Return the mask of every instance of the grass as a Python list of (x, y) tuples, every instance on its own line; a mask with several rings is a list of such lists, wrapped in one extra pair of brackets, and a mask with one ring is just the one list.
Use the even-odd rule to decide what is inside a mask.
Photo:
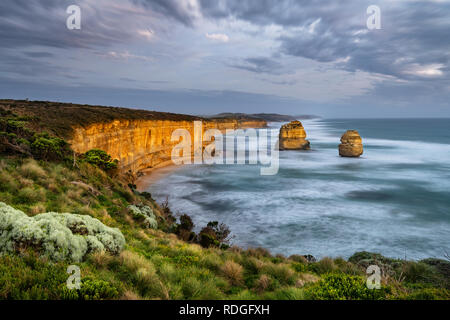
[[(56, 263), (39, 256), (31, 250), (0, 256), (0, 299), (236, 299), (450, 299), (448, 274), (450, 262), (444, 260), (430, 259), (418, 262), (390, 259), (376, 254), (364, 252), (356, 254), (347, 260), (340, 258), (324, 258), (316, 262), (310, 262), (302, 256), (274, 256), (267, 250), (260, 248), (245, 249), (234, 247), (228, 249), (206, 248), (180, 240), (175, 234), (168, 232), (164, 212), (155, 201), (131, 190), (120, 178), (112, 178), (103, 171), (87, 163), (79, 163), (76, 167), (72, 163), (37, 161), (33, 159), (3, 156), (0, 160), (0, 200), (31, 215), (51, 211), (77, 213), (91, 215), (110, 227), (118, 227), (126, 238), (127, 245), (120, 255), (115, 256), (102, 252), (92, 253), (80, 265), (82, 276), (82, 290), (70, 291), (65, 286), (69, 262)], [(157, 217), (160, 230), (145, 229), (126, 208), (132, 204), (143, 204), (151, 207)], [(382, 290), (368, 291), (365, 285), (365, 269), (372, 264), (380, 265), (383, 271)]]

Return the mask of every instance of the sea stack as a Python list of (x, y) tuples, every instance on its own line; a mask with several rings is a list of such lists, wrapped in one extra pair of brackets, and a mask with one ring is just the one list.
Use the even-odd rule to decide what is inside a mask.
[(280, 146), (279, 150), (310, 150), (310, 142), (306, 139), (307, 135), (301, 122), (299, 121), (294, 121), (290, 123), (282, 126), (280, 132), (279, 140)]
[(359, 134), (358, 131), (354, 130), (349, 130), (343, 135), (341, 139), (341, 143), (339, 146), (339, 155), (342, 157), (360, 157), (363, 153), (363, 148), (362, 139)]

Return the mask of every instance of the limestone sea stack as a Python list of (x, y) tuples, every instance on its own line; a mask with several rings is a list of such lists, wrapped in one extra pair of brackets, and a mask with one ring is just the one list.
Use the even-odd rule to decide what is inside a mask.
[(360, 157), (363, 153), (363, 148), (362, 139), (359, 134), (358, 131), (354, 130), (349, 130), (343, 135), (341, 139), (341, 143), (339, 146), (339, 155), (342, 157)]
[(290, 123), (282, 126), (280, 132), (279, 140), (280, 146), (279, 150), (310, 150), (310, 142), (306, 139), (307, 135), (301, 122), (299, 121), (294, 121)]

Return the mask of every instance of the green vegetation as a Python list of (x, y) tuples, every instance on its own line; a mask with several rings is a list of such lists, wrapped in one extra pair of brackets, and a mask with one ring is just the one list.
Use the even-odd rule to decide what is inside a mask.
[[(70, 299), (79, 300), (102, 299), (450, 299), (450, 262), (438, 259), (428, 259), (417, 262), (386, 258), (378, 254), (363, 252), (355, 254), (347, 261), (341, 258), (324, 258), (318, 261), (309, 256), (274, 256), (262, 248), (243, 249), (229, 246), (230, 230), (223, 224), (211, 222), (195, 235), (193, 221), (186, 213), (177, 218), (171, 212), (168, 201), (158, 206), (148, 193), (140, 193), (128, 185), (129, 181), (102, 164), (112, 160), (97, 150), (90, 154), (104, 160), (99, 162), (86, 160), (83, 156), (74, 158), (70, 149), (50, 134), (40, 135), (32, 129), (35, 118), (25, 118), (0, 109), (0, 203), (0, 242), (0, 299)], [(366, 268), (373, 264), (380, 266), (382, 273), (381, 290), (369, 290), (366, 286)], [(69, 290), (66, 286), (68, 266), (74, 263), (81, 268), (82, 283), (80, 290)]]
[(21, 117), (11, 112), (0, 109), (0, 114), (4, 115), (0, 119), (0, 152), (2, 153), (19, 154), (32, 157), (36, 159), (49, 160), (62, 160), (66, 158), (70, 152), (67, 142), (57, 137), (51, 136), (45, 132), (35, 132), (30, 129), (30, 124), (34, 118), (30, 117)]
[(132, 214), (135, 219), (142, 222), (143, 226), (147, 228), (157, 229), (158, 225), (155, 214), (153, 212), (152, 208), (149, 207), (141, 204), (139, 205), (132, 205), (128, 206), (128, 208)]
[(364, 278), (360, 276), (352, 276), (345, 274), (334, 273), (325, 275), (319, 282), (307, 289), (306, 295), (312, 299), (319, 300), (376, 300), (386, 298), (390, 291), (390, 287), (384, 287), (378, 290), (372, 290), (368, 289)]
[(105, 151), (96, 149), (93, 149), (83, 154), (82, 159), (91, 164), (98, 167), (103, 170), (106, 171), (110, 171), (116, 169), (118, 164), (118, 160), (113, 160), (110, 155), (108, 155)]
[[(113, 179), (102, 170), (83, 161), (74, 167), (71, 163), (38, 161), (28, 158), (4, 157), (0, 162), (0, 201), (26, 213), (29, 217), (20, 217), (38, 222), (42, 212), (66, 212), (95, 218), (108, 228), (119, 228), (126, 240), (123, 251), (111, 250), (86, 252), (77, 264), (81, 267), (83, 281), (81, 290), (69, 290), (64, 286), (68, 276), (66, 269), (71, 263), (69, 258), (57, 262), (34, 245), (21, 245), (0, 257), (0, 297), (7, 299), (227, 299), (449, 299), (449, 262), (435, 259), (417, 262), (389, 259), (372, 253), (358, 253), (348, 260), (324, 258), (316, 262), (310, 262), (303, 256), (282, 257), (272, 255), (264, 249), (252, 249), (244, 250), (234, 247), (229, 248), (212, 245), (198, 245), (198, 235), (192, 235), (193, 222), (186, 214), (177, 223), (167, 207), (158, 205), (150, 198), (132, 190), (118, 178)], [(365, 286), (365, 272), (367, 265), (374, 263), (383, 267), (382, 290), (368, 290)], [(217, 223), (211, 223), (207, 228), (214, 231), (217, 240), (229, 237), (229, 230)], [(148, 217), (153, 216), (157, 224), (146, 224), (144, 217), (135, 214), (136, 207)], [(64, 215), (51, 214), (49, 220), (66, 219)], [(68, 224), (60, 222), (62, 228)]]
[(2, 232), (0, 235), (0, 253), (13, 253), (25, 249), (32, 248), (37, 252), (54, 260), (63, 260), (81, 262), (88, 252), (102, 251), (106, 251), (112, 254), (118, 254), (123, 248), (125, 240), (121, 232), (117, 229), (108, 228), (98, 220), (88, 216), (77, 215), (68, 213), (45, 213), (30, 217), (24, 213), (0, 202), (0, 229)]

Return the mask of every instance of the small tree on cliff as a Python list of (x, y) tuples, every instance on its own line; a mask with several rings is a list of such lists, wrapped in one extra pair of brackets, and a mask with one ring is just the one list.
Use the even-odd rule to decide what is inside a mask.
[(83, 157), (85, 161), (102, 169), (105, 171), (111, 171), (117, 169), (118, 165), (118, 160), (112, 160), (112, 157), (104, 151), (102, 150), (97, 149), (92, 149), (84, 154)]
[(208, 223), (206, 227), (201, 230), (198, 236), (198, 240), (201, 245), (206, 248), (213, 247), (217, 247), (225, 249), (229, 247), (229, 244), (231, 240), (230, 234), (231, 232), (228, 226), (222, 223), (215, 221), (213, 221)]
[(192, 231), (195, 226), (190, 216), (186, 214), (180, 216), (180, 224), (177, 225), (176, 233), (182, 240), (187, 241), (194, 241), (196, 238), (196, 234)]

